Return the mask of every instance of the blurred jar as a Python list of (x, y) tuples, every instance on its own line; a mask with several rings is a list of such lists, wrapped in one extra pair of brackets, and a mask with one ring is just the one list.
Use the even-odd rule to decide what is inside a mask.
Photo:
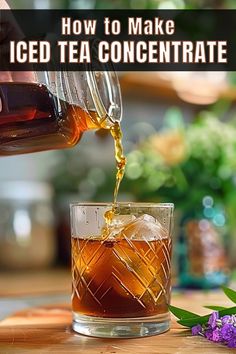
[(55, 258), (56, 248), (56, 242), (54, 234), (54, 224), (52, 208), (52, 188), (46, 183), (26, 181), (12, 181), (10, 182), (1, 182), (0, 187), (0, 267), (7, 269), (26, 269), (46, 267), (52, 264)]
[(189, 288), (206, 289), (217, 288), (228, 283), (230, 274), (224, 238), (227, 236), (227, 229), (225, 222), (224, 210), (218, 207), (204, 208), (204, 209), (196, 207), (194, 211), (184, 214), (180, 224), (180, 231), (177, 248), (179, 259), (178, 258), (179, 270), (179, 285), (184, 288)]
[(54, 207), (55, 213), (55, 217), (56, 231), (58, 251), (57, 257), (57, 263), (64, 266), (71, 267), (71, 238), (70, 215), (70, 210), (69, 205), (78, 201), (78, 193), (66, 193), (57, 196)]

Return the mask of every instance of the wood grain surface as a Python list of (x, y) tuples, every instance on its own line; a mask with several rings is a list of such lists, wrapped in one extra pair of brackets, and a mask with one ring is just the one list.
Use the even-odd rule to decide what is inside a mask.
[(61, 268), (40, 270), (11, 272), (0, 272), (0, 298), (3, 297), (30, 295), (51, 294), (56, 293), (69, 293), (71, 289), (71, 274), (69, 266), (67, 269)]
[[(135, 339), (107, 339), (91, 338), (74, 333), (71, 329), (71, 313), (69, 304), (51, 304), (53, 305), (26, 309), (16, 313), (0, 322), (0, 354), (33, 354), (58, 353), (70, 354), (74, 353), (95, 354), (125, 354), (129, 353), (162, 354), (206, 354), (210, 353), (215, 354), (226, 353), (231, 354), (236, 351), (227, 348), (221, 345), (216, 345), (200, 337), (192, 337), (189, 332), (184, 329), (177, 324), (174, 318), (172, 320), (171, 330), (163, 334), (151, 337)], [(208, 311), (203, 309), (202, 305), (212, 304), (225, 305), (230, 305), (220, 291), (208, 293), (198, 292), (175, 293), (172, 298), (172, 303), (177, 306), (181, 306), (187, 309), (201, 313), (207, 313)]]

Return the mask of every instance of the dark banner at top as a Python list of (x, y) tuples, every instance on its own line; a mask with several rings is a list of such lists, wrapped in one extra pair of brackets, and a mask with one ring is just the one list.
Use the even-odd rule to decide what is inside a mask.
[(118, 71), (232, 71), (236, 70), (236, 10), (117, 10), (1, 10), (0, 15), (0, 71), (19, 71), (32, 70), (36, 71), (55, 70), (79, 71), (84, 70), (109, 70), (113, 67)]

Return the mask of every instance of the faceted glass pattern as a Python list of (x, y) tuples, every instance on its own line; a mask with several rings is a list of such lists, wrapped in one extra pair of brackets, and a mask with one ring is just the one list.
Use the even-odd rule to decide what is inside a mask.
[[(171, 264), (171, 239), (173, 204), (119, 204), (116, 208), (114, 219), (109, 229), (109, 233), (104, 239), (102, 232), (104, 225), (104, 212), (110, 209), (110, 205), (72, 205), (72, 223), (74, 219), (83, 224), (81, 228), (83, 233), (88, 230), (90, 234), (78, 234), (80, 229), (72, 226), (72, 307), (74, 315), (74, 321), (79, 323), (81, 317), (90, 321), (98, 320), (110, 320), (118, 322), (120, 328), (125, 325), (121, 322), (134, 319), (137, 328), (138, 320), (143, 319), (153, 321), (160, 324), (165, 318), (165, 322), (169, 322), (168, 305), (170, 301), (171, 274), (170, 270)], [(77, 231), (73, 235), (73, 230)]]

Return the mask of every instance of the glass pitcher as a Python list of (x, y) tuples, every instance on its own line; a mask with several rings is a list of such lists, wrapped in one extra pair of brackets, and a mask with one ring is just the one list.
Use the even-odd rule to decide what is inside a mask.
[(120, 121), (122, 116), (122, 108), (120, 88), (117, 76), (114, 71), (93, 71), (88, 70), (80, 72), (51, 72), (47, 71), (34, 73), (34, 78), (32, 82), (19, 80), (0, 81), (0, 156), (34, 152), (39, 151), (71, 147), (78, 143), (84, 131), (91, 129), (105, 128), (109, 129), (116, 121)]

